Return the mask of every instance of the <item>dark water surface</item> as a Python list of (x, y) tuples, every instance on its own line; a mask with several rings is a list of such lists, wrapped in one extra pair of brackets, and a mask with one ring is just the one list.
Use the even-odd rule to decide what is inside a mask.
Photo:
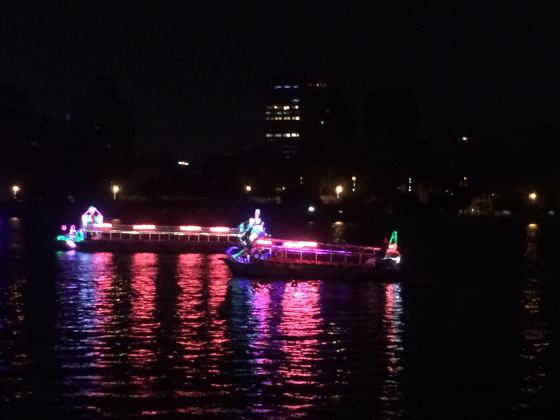
[[(233, 277), (218, 255), (185, 254), (177, 255), (59, 252), (50, 247), (51, 232), (44, 232), (35, 224), (17, 219), (1, 219), (0, 226), (0, 418), (45, 418), (52, 414), (69, 418), (98, 418), (149, 416), (171, 418), (196, 417), (263, 418), (315, 417), (328, 418), (560, 418), (559, 401), (560, 256), (556, 240), (560, 229), (551, 220), (532, 225), (508, 220), (457, 219), (442, 221), (421, 221), (400, 227), (401, 247), (406, 265), (404, 274), (390, 283), (279, 279), (267, 282)], [(363, 243), (378, 243), (383, 227), (338, 224), (330, 226), (308, 225), (298, 228), (307, 237)]]

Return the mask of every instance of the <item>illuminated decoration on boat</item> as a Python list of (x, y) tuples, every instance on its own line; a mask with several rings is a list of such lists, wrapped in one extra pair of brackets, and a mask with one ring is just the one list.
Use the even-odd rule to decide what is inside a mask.
[(189, 225), (187, 226), (181, 226), (178, 228), (182, 231), (187, 231), (191, 232), (200, 231), (202, 230), (202, 227), (198, 226), (193, 226)]
[(110, 223), (95, 223), (94, 222), (93, 227), (98, 228), (112, 228), (112, 224)]
[(76, 248), (76, 245), (74, 241), (70, 240), (66, 240), (66, 245), (67, 243), (68, 247), (72, 249)]
[(317, 247), (317, 242), (309, 241), (299, 241), (295, 242), (289, 241), (283, 243), (283, 246), (289, 248), (304, 248)]
[(272, 245), (272, 241), (270, 240), (263, 239), (259, 239), (255, 242), (259, 245)]
[(156, 228), (156, 226), (152, 224), (142, 224), (138, 225), (133, 225), (133, 229), (136, 230), (155, 230)]
[(219, 233), (225, 233), (230, 232), (230, 228), (229, 227), (225, 227), (220, 226), (216, 227), (210, 227), (210, 231), (212, 232)]

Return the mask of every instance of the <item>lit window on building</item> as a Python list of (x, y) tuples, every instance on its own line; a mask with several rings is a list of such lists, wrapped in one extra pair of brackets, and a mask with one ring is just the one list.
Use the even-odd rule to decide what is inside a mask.
[(291, 99), (291, 102), (294, 103), (299, 103), (300, 99), (299, 101), (299, 98), (295, 98)]
[(274, 137), (282, 137), (282, 134), (280, 133), (276, 133), (275, 132)]
[(294, 105), (293, 108), (295, 109), (299, 109), (299, 105)]
[(289, 110), (290, 108), (290, 106), (288, 105), (284, 105), (283, 108), (285, 110)]
[(268, 138), (273, 137), (273, 134), (271, 133), (266, 133), (266, 137)]
[(300, 120), (300, 118), (301, 117), (297, 116), (293, 118), (296, 120)]

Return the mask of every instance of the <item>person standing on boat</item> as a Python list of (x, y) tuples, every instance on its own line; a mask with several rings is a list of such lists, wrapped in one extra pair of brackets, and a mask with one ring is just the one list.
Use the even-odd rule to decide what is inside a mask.
[(94, 223), (103, 223), (103, 216), (99, 210), (98, 210), (93, 206), (89, 206), (88, 210), (83, 214), (81, 218), (82, 222), (82, 227), (86, 229), (88, 225)]
[(248, 239), (249, 239), (250, 245), (249, 243), (249, 248), (251, 248), (254, 241), (261, 237), (265, 235), (264, 223), (260, 217), (261, 211), (260, 213), (260, 209), (256, 209), (255, 212), (254, 223), (253, 223), (251, 228), (251, 232)]

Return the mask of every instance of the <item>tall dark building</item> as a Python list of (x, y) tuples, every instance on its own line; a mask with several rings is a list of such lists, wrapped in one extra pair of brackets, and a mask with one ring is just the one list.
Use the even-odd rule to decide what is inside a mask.
[(412, 89), (404, 87), (398, 87), (368, 92), (365, 104), (364, 127), (364, 133), (367, 144), (367, 149), (371, 151), (372, 157), (376, 163), (389, 165), (393, 163), (409, 163), (414, 156), (418, 141), (417, 102), (415, 93)]
[(270, 151), (288, 157), (296, 155), (313, 156), (319, 159), (328, 159), (340, 154), (339, 148), (342, 143), (347, 144), (351, 143), (355, 137), (353, 123), (346, 106), (334, 84), (324, 78), (287, 75), (276, 77), (268, 82), (266, 94), (265, 125), (265, 141)]

